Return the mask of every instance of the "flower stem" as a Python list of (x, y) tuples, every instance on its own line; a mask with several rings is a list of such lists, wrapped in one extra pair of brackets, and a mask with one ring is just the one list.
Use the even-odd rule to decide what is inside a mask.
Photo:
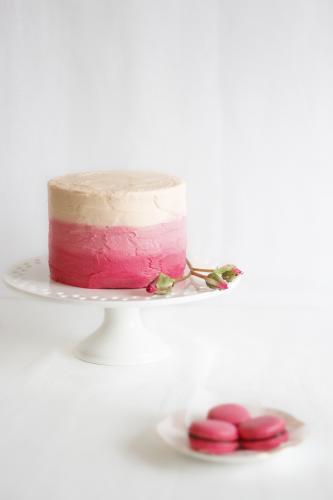
[[(205, 276), (198, 273), (195, 271), (205, 271), (205, 270), (197, 268), (194, 268), (189, 260), (189, 259), (186, 258), (186, 262), (188, 269), (189, 267), (189, 272), (186, 274), (180, 277), (175, 279), (175, 283), (178, 282), (184, 281), (190, 277), (192, 275), (205, 279)], [(207, 270), (207, 272), (208, 272), (213, 270)]]
[(186, 277), (186, 278), (190, 276), (191, 275), (204, 279), (207, 277), (199, 272), (197, 271), (206, 272), (212, 272), (215, 270), (213, 269), (195, 268), (187, 258), (186, 261), (187, 265), (190, 270), (189, 274)]
[(192, 268), (194, 271), (207, 272), (213, 272), (214, 270), (215, 269), (201, 268), (192, 267)]
[(204, 279), (206, 279), (206, 276), (202, 274), (195, 271), (193, 267), (191, 270), (191, 275)]
[(190, 270), (194, 269), (193, 268), (193, 267), (190, 261), (188, 261), (190, 260), (186, 258), (186, 263)]

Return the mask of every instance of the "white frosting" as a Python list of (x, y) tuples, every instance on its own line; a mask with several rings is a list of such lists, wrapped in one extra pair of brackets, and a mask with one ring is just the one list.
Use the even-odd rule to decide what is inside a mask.
[(71, 174), (50, 180), (48, 184), (49, 200), (49, 217), (62, 221), (99, 226), (131, 226), (142, 227), (171, 221), (186, 214), (186, 200), (185, 183), (177, 177), (161, 173), (136, 171), (100, 171)]

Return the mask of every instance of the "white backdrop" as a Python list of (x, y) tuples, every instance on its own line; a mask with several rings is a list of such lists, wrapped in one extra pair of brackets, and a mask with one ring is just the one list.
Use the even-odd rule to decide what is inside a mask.
[(18, 259), (47, 252), (47, 213), (46, 182), (48, 178), (72, 171), (105, 168), (153, 169), (173, 172), (187, 179), (189, 196), (189, 234), (191, 253), (215, 256), (218, 262), (233, 261), (247, 272), (248, 280), (239, 296), (249, 300), (259, 294), (261, 299), (288, 289), (288, 301), (299, 297), (310, 302), (328, 292), (333, 274), (330, 263), (333, 252), (331, 224), (332, 207), (333, 113), (333, 3), (328, 0), (228, 0), (61, 0), (0, 0), (0, 70), (1, 252), (1, 271)]

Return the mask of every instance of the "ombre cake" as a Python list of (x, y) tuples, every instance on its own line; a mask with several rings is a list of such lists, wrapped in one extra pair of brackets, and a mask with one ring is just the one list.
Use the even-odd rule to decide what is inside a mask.
[(144, 288), (161, 272), (175, 278), (182, 275), (185, 266), (186, 254), (186, 204), (185, 183), (176, 177), (160, 173), (135, 171), (100, 171), (71, 174), (50, 180), (48, 184), (49, 208), (49, 262), (51, 278), (55, 281), (82, 288)]

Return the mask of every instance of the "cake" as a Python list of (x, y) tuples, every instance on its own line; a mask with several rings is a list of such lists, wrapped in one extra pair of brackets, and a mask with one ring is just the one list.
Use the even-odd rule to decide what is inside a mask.
[(175, 278), (183, 274), (186, 258), (186, 204), (185, 183), (177, 177), (161, 173), (136, 171), (97, 171), (65, 175), (48, 181), (49, 217), (49, 263), (51, 279), (69, 285), (86, 288), (144, 288), (161, 272)]

